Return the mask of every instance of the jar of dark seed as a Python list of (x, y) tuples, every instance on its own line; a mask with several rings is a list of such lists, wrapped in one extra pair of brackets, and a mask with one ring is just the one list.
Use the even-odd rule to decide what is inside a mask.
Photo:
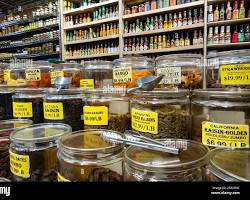
[(71, 128), (69, 125), (57, 123), (58, 124), (40, 124), (31, 126), (14, 131), (12, 133), (10, 137), (11, 142), (10, 147), (10, 167), (13, 181), (32, 181), (36, 182), (40, 181), (45, 182), (53, 182), (57, 181), (57, 170), (56, 166), (57, 160), (57, 148), (58, 140), (61, 136), (65, 135), (70, 134)]
[(49, 123), (63, 123), (67, 124), (71, 126), (73, 131), (83, 130), (83, 123), (84, 125), (82, 118), (83, 113), (84, 97), (80, 89), (63, 89), (58, 91), (57, 89), (49, 89), (44, 99), (43, 105), (44, 113), (44, 122)]
[(17, 89), (15, 90), (15, 94), (12, 98), (13, 104), (13, 118), (18, 119), (30, 119), (35, 123), (33, 124), (43, 123), (44, 119), (43, 108), (43, 99), (45, 95), (45, 89), (26, 89), (22, 88), (24, 89)]
[(11, 178), (9, 160), (9, 145), (10, 141), (9, 137), (12, 131), (13, 131), (19, 128), (27, 126), (32, 125), (33, 122), (30, 120), (15, 120), (11, 119), (13, 120), (6, 120), (0, 121), (0, 177)]
[(12, 105), (12, 97), (14, 94), (14, 89), (9, 88), (5, 87), (0, 87), (0, 120), (3, 120), (12, 119), (13, 114)]
[(103, 90), (93, 90), (88, 92), (83, 110), (84, 122), (84, 129), (105, 129), (117, 131), (122, 133), (130, 129), (131, 125), (130, 107), (129, 98), (124, 89), (124, 91), (117, 89), (117, 93), (109, 91)]
[(76, 132), (69, 136), (62, 137), (59, 142), (58, 161), (58, 181), (63, 182), (118, 182), (123, 180), (123, 147), (122, 145), (110, 143), (104, 140), (101, 135), (103, 131), (110, 132), (112, 135), (112, 131), (106, 130), (87, 130)]
[(139, 91), (134, 93), (131, 99), (131, 125), (133, 130), (141, 133), (147, 136), (155, 139), (170, 138), (176, 138), (187, 139), (189, 135), (191, 122), (190, 119), (190, 107), (189, 100), (187, 97), (188, 90), (170, 90), (156, 89), (152, 91)]
[(162, 140), (162, 142), (165, 142), (167, 146), (173, 147), (181, 149), (180, 154), (176, 155), (168, 153), (156, 151), (148, 150), (138, 147), (134, 147), (132, 146), (126, 149), (124, 157), (124, 177), (125, 181), (155, 182), (185, 182), (206, 181), (207, 165), (209, 161), (209, 149), (205, 146), (200, 143), (194, 141), (178, 139), (166, 140)]

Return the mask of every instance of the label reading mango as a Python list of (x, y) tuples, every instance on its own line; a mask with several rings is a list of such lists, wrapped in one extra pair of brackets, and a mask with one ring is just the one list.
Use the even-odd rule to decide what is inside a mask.
[(225, 65), (221, 65), (220, 68), (220, 72), (221, 84), (224, 85), (250, 85), (250, 63), (246, 64), (239, 64)]
[(32, 102), (13, 102), (13, 114), (14, 118), (29, 118), (33, 117), (33, 115)]
[(243, 148), (245, 148), (249, 147), (249, 126), (247, 125), (233, 124), (224, 124), (205, 121), (203, 122), (202, 123), (202, 143), (209, 146), (220, 147)]
[(4, 70), (4, 82), (6, 82), (10, 80), (10, 70), (6, 70), (8, 69)]
[(14, 153), (10, 151), (10, 169), (12, 173), (13, 174), (17, 176), (25, 178), (29, 178), (30, 176), (29, 171), (30, 173), (30, 160), (28, 155), (19, 155)]
[(40, 81), (41, 79), (41, 70), (39, 69), (35, 69), (31, 68), (33, 69), (29, 68), (31, 69), (26, 69), (25, 72), (26, 80), (33, 81)]
[(132, 128), (135, 130), (142, 132), (154, 134), (158, 134), (158, 113), (149, 111), (144, 111), (133, 108), (132, 109)]
[(55, 83), (55, 79), (58, 77), (64, 77), (64, 72), (62, 71), (55, 71), (51, 72), (51, 84), (54, 84)]
[(122, 68), (119, 68), (113, 69), (113, 83), (127, 83), (132, 82), (132, 68), (130, 67), (126, 67)]
[(81, 79), (80, 82), (80, 88), (87, 89), (94, 89), (94, 79)]
[(83, 107), (84, 119), (84, 124), (87, 125), (108, 125), (108, 108), (105, 106), (85, 106)]
[(44, 113), (44, 118), (48, 120), (62, 120), (64, 119), (63, 104), (64, 103), (43, 103)]
[(58, 172), (57, 174), (58, 180), (58, 182), (69, 182), (71, 181), (65, 178)]

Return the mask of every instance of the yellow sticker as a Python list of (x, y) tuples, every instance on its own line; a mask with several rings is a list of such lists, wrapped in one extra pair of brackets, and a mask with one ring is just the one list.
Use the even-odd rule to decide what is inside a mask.
[(6, 82), (10, 80), (10, 70), (6, 70), (8, 69), (4, 70), (4, 82)]
[(132, 108), (132, 128), (135, 130), (142, 132), (154, 134), (158, 134), (158, 113), (149, 111), (137, 110), (139, 109)]
[(26, 80), (33, 81), (40, 81), (41, 79), (41, 71), (40, 69), (28, 68), (30, 69), (26, 69), (25, 72)]
[(64, 119), (63, 104), (64, 103), (60, 103), (56, 102), (58, 103), (43, 103), (44, 113), (44, 118), (48, 120), (62, 120)]
[(235, 124), (224, 124), (205, 121), (203, 122), (202, 123), (202, 143), (209, 146), (219, 147), (244, 148), (249, 147), (249, 126), (247, 125)]
[(13, 102), (13, 114), (14, 118), (29, 118), (33, 117), (33, 115), (32, 102)]
[(80, 82), (80, 88), (89, 89), (94, 89), (94, 79), (81, 79)]
[(224, 85), (250, 85), (250, 63), (246, 64), (241, 64), (225, 65), (221, 65), (220, 68), (221, 84)]
[(124, 68), (117, 68), (113, 69), (113, 83), (125, 83), (132, 82), (132, 69), (131, 67), (128, 67)]
[(51, 84), (54, 84), (56, 78), (59, 77), (64, 77), (64, 72), (62, 71), (54, 71), (52, 72), (51, 73)]
[(29, 171), (30, 173), (30, 160), (28, 155), (19, 155), (14, 153), (10, 151), (10, 169), (12, 173), (13, 174), (17, 176), (25, 178), (29, 178), (30, 176)]
[(71, 181), (65, 178), (58, 172), (57, 174), (58, 180), (58, 182), (69, 182)]
[(84, 124), (87, 125), (108, 125), (108, 108), (105, 106), (85, 106), (83, 107), (84, 119)]

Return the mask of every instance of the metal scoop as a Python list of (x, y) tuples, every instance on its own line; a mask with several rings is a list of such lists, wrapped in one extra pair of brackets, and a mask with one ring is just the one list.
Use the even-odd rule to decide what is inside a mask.
[(54, 82), (56, 89), (57, 87), (57, 91), (61, 90), (62, 89), (68, 89), (71, 83), (72, 78), (70, 77), (57, 77), (55, 80), (55, 84)]
[(152, 91), (156, 86), (156, 85), (160, 83), (164, 76), (165, 75), (160, 75), (162, 76), (147, 76), (140, 79), (136, 82), (138, 87), (132, 88), (128, 90), (128, 93), (131, 93), (137, 90)]

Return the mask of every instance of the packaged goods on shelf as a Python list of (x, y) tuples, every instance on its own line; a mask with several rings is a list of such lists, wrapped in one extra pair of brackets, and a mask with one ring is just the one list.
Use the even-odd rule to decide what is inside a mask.
[(108, 2), (108, 0), (96, 0), (92, 1), (86, 0), (80, 0), (79, 2), (75, 2), (71, 0), (65, 0), (63, 1), (64, 5), (64, 11), (69, 11), (73, 10), (77, 8), (84, 8), (91, 5), (94, 5), (98, 3), (104, 2)]

